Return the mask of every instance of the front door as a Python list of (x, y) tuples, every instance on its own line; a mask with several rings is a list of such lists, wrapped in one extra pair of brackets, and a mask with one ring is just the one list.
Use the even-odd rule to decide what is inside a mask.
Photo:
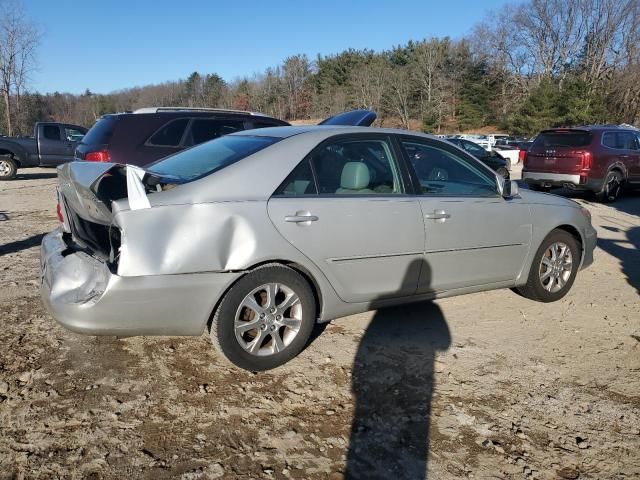
[[(67, 141), (63, 139), (61, 128), (59, 125), (51, 124), (44, 124), (39, 126), (38, 139), (38, 147), (41, 164), (45, 166), (57, 166), (64, 162), (67, 157), (70, 148)], [(71, 151), (70, 157), (73, 157), (73, 151)]]
[(387, 135), (365, 134), (337, 135), (322, 143), (296, 167), (270, 200), (268, 206), (269, 216), (281, 234), (295, 247), (311, 260), (323, 272), (335, 289), (340, 298), (347, 302), (368, 302), (377, 299), (412, 295), (416, 290), (422, 262), (424, 243), (424, 226), (420, 206), (416, 198), (405, 194), (405, 186), (391, 141)]
[(474, 158), (465, 156), (462, 152), (441, 142), (403, 137), (401, 143), (419, 186), (420, 200), (425, 226), (425, 261), (420, 280), (419, 293), (438, 292), (473, 286), (496, 284), (513, 281), (521, 271), (530, 243), (532, 226), (528, 207), (518, 199), (505, 200), (497, 191), (497, 180), (494, 174)]

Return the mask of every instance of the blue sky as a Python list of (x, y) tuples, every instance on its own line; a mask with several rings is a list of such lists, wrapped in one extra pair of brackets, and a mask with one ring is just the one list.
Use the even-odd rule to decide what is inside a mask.
[(500, 8), (507, 0), (451, 0), (447, 1), (419, 0), (374, 1), (326, 0), (311, 2), (270, 0), (266, 1), (144, 0), (23, 0), (28, 14), (41, 28), (43, 35), (38, 55), (38, 70), (32, 74), (31, 88), (43, 93), (56, 91), (78, 93), (88, 88), (93, 92), (104, 93), (123, 88), (184, 78), (194, 71), (219, 74), (226, 80), (263, 71), (266, 67), (278, 65), (286, 56), (304, 52), (313, 59), (318, 54), (333, 54), (348, 48), (382, 50), (408, 41), (434, 36), (462, 37), (490, 11)]

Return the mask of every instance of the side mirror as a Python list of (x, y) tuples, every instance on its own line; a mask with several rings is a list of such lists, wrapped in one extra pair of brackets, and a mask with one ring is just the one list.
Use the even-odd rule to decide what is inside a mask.
[(504, 183), (502, 191), (502, 196), (505, 198), (511, 198), (515, 197), (519, 195), (519, 188), (517, 182), (512, 180), (510, 181), (506, 180)]

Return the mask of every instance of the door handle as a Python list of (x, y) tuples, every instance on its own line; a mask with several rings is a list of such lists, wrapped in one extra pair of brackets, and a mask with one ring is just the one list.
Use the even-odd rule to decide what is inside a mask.
[(447, 219), (451, 217), (451, 215), (443, 210), (434, 210), (433, 213), (429, 213), (425, 214), (425, 218), (435, 220), (440, 222), (444, 222)]
[(285, 222), (299, 223), (312, 222), (319, 220), (318, 216), (307, 214), (303, 215), (297, 214), (293, 215), (285, 216)]

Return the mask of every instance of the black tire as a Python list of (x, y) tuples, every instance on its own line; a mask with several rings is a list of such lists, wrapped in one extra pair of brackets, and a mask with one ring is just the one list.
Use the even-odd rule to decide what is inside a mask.
[[(210, 336), (215, 347), (228, 361), (240, 368), (251, 371), (262, 371), (275, 368), (289, 361), (299, 354), (308, 342), (316, 322), (316, 304), (313, 291), (305, 278), (293, 269), (279, 264), (270, 264), (258, 268), (248, 273), (232, 286), (224, 296), (214, 314), (210, 329)], [(255, 290), (269, 284), (279, 284), (279, 289), (274, 308), (284, 304), (282, 295), (287, 296), (285, 289), (297, 295), (299, 302), (294, 306), (272, 312), (265, 309), (264, 318), (258, 316), (257, 311), (241, 305), (250, 294), (260, 308), (270, 306), (266, 289), (252, 294)], [(260, 326), (240, 334), (240, 340), (236, 335), (236, 315), (248, 323), (260, 322)], [(300, 323), (297, 332), (279, 323), (277, 318), (286, 321), (287, 314), (291, 319), (294, 314), (299, 317)], [(262, 355), (251, 353), (247, 350), (248, 346), (254, 343), (259, 335), (264, 336), (257, 349), (274, 350)], [(276, 343), (274, 335), (278, 335), (283, 345), (282, 350), (276, 351)], [(274, 328), (274, 334), (269, 330)]]
[(624, 180), (622, 174), (618, 171), (614, 170), (609, 172), (605, 178), (602, 189), (594, 195), (597, 200), (604, 203), (610, 203), (616, 201), (622, 193)]
[(7, 156), (0, 156), (0, 180), (11, 180), (15, 178), (17, 173), (17, 165), (15, 161), (11, 157)]
[(507, 168), (501, 167), (499, 167), (496, 171), (496, 173), (506, 180), (509, 180), (510, 178), (510, 174)]
[(551, 188), (552, 187), (547, 187), (539, 185), (531, 184), (530, 186), (529, 184), (529, 189), (535, 191), (547, 193), (550, 192)]
[[(563, 230), (553, 230), (544, 240), (538, 249), (533, 260), (526, 285), (516, 288), (517, 293), (531, 300), (547, 303), (559, 300), (565, 296), (571, 288), (577, 274), (581, 260), (581, 248), (578, 242), (571, 234)], [(551, 246), (557, 243), (562, 243), (566, 245), (570, 251), (571, 255), (571, 271), (562, 288), (557, 291), (553, 292), (546, 289), (541, 278), (541, 274), (546, 272), (547, 267), (545, 265), (543, 273), (542, 257), (546, 255)], [(554, 281), (549, 279), (550, 282)]]

